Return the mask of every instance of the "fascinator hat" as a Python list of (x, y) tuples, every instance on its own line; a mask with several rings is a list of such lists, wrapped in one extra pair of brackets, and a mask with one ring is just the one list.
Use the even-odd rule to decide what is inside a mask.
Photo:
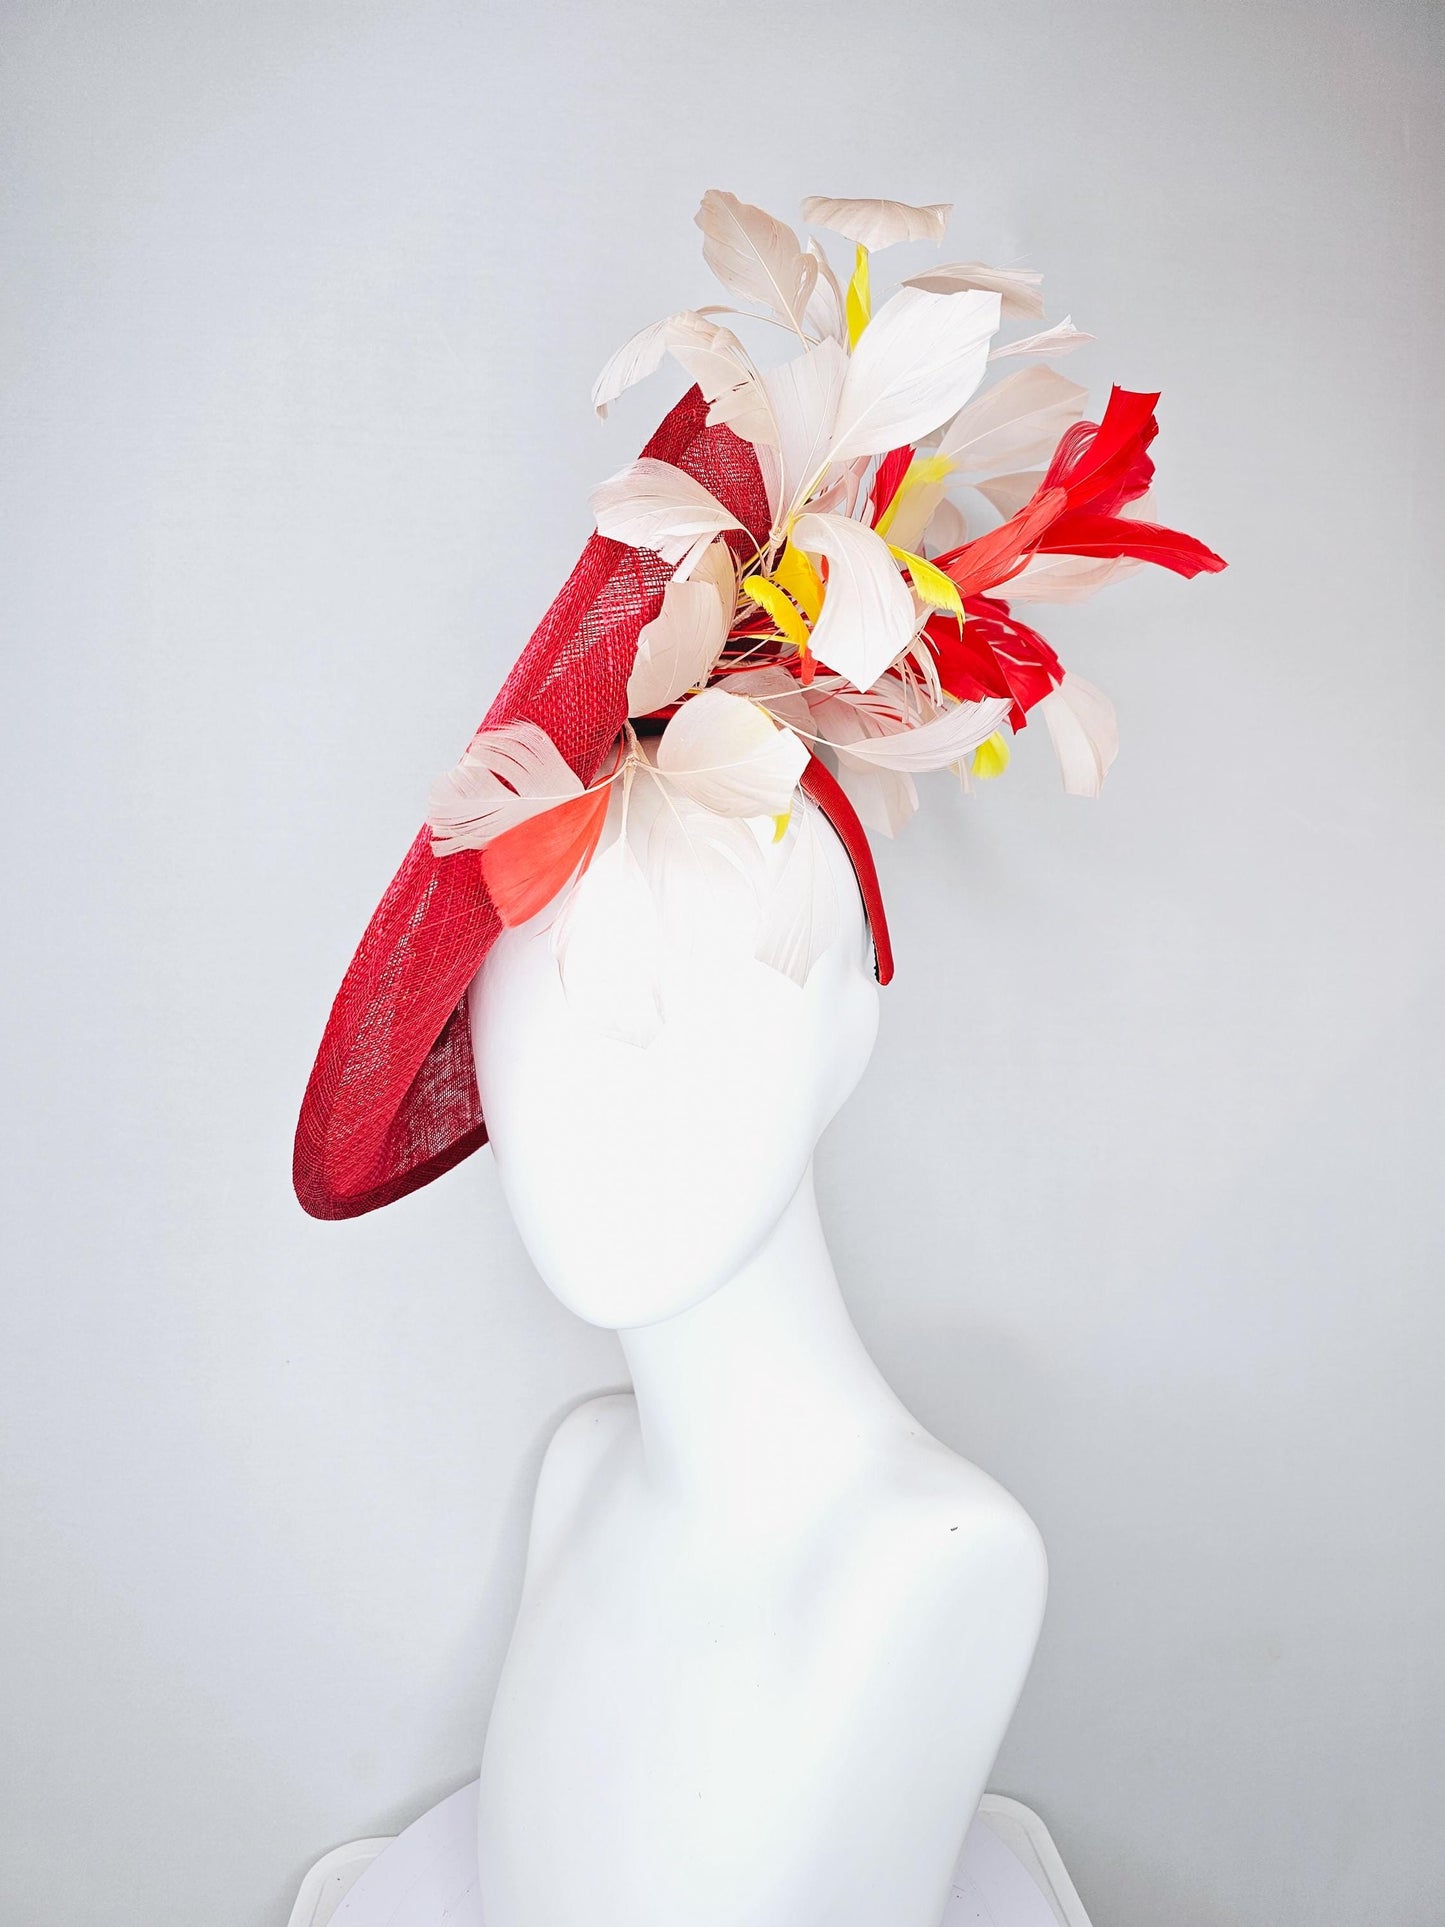
[[(373, 915), (337, 995), (305, 1094), (295, 1143), (294, 1182), (302, 1206), (321, 1219), (359, 1216), (430, 1182), (485, 1142), (466, 1006), (466, 989), (501, 931), (550, 910), (560, 934), (586, 918), (589, 892), (630, 890), (643, 905), (661, 869), (680, 860), (720, 866), (751, 884), (757, 960), (801, 983), (836, 933), (820, 904), (819, 812), (849, 855), (868, 918), (880, 982), (894, 969), (868, 833), (893, 836), (918, 807), (918, 775), (945, 770), (966, 790), (1005, 771), (1013, 737), (1041, 718), (1069, 794), (1097, 795), (1118, 746), (1109, 699), (1065, 667), (1018, 606), (1078, 600), (1149, 563), (1187, 577), (1225, 565), (1197, 539), (1158, 524), (1150, 506), (1157, 395), (1113, 388), (1097, 421), (1086, 419), (1087, 392), (1048, 365), (1088, 338), (1067, 319), (1046, 327), (1038, 273), (962, 261), (912, 276), (884, 301), (874, 296), (874, 255), (900, 241), (942, 242), (949, 207), (815, 198), (802, 205), (806, 223), (851, 245), (851, 271), (841, 280), (824, 245), (727, 193), (708, 192), (697, 215), (706, 262), (726, 290), (727, 305), (678, 312), (641, 330), (607, 362), (592, 393), (597, 414), (671, 356), (693, 381), (636, 461), (597, 488), (590, 502), (597, 527), (457, 765), (434, 784), (425, 823)], [(626, 797), (638, 784), (663, 794), (667, 807), (633, 812), (646, 834), (629, 833)], [(753, 356), (738, 330), (749, 321), (786, 346), (782, 360)], [(622, 833), (603, 846), (612, 800), (622, 799)], [(1036, 330), (1000, 342), (1001, 326), (1021, 322)]]

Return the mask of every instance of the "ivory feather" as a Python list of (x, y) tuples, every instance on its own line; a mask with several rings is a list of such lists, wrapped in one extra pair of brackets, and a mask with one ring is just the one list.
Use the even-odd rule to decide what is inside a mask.
[(915, 205), (888, 199), (837, 199), (815, 196), (804, 199), (801, 210), (805, 221), (824, 228), (873, 251), (904, 241), (941, 242), (953, 204)]
[(939, 440), (938, 453), (949, 458), (962, 476), (985, 474), (995, 470), (1018, 470), (1047, 460), (1065, 431), (1082, 418), (1088, 399), (1087, 389), (1047, 367), (1033, 366), (1014, 371), (981, 393), (954, 417)]
[(600, 533), (632, 547), (652, 550), (669, 563), (680, 564), (699, 540), (743, 526), (703, 485), (677, 467), (653, 458), (642, 458), (595, 488), (589, 501)]
[(728, 620), (715, 582), (695, 578), (671, 582), (664, 588), (662, 609), (656, 618), (640, 630), (635, 662), (627, 686), (628, 716), (646, 716), (677, 700), (689, 689), (705, 681), (726, 640)]
[(980, 292), (947, 297), (904, 287), (877, 311), (861, 336), (850, 361), (839, 402), (831, 460), (841, 462), (863, 455), (876, 455), (922, 438), (958, 411), (974, 391), (985, 370), (989, 341), (999, 325), (999, 296)]
[(703, 234), (704, 258), (715, 275), (732, 293), (762, 306), (803, 335), (805, 315), (818, 274), (818, 260), (801, 247), (793, 230), (765, 211), (721, 190), (708, 190), (694, 220)]
[(812, 632), (812, 650), (821, 663), (845, 676), (860, 689), (870, 688), (911, 640), (916, 625), (913, 601), (885, 541), (865, 525), (840, 515), (814, 512), (800, 516), (793, 526), (790, 539), (800, 550), (825, 559), (829, 566), (823, 605)]
[(526, 819), (582, 794), (583, 786), (545, 731), (530, 721), (519, 721), (477, 734), (456, 766), (438, 777), (429, 795), (427, 821), (433, 832), (432, 851), (438, 858), (464, 849), (483, 849), (496, 837)]
[(1117, 721), (1112, 702), (1103, 692), (1081, 678), (1066, 672), (1060, 684), (1034, 706), (1034, 712), (1043, 716), (1055, 750), (1066, 793), (1093, 798), (1099, 794), (1107, 773), (1118, 753)]
[(1077, 329), (1072, 322), (1071, 317), (1066, 316), (1061, 322), (1046, 330), (994, 349), (988, 359), (993, 360), (1019, 356), (1046, 356), (1068, 352), (1095, 339), (1092, 335)]
[(743, 817), (776, 816), (786, 811), (809, 752), (793, 731), (778, 727), (757, 705), (716, 686), (683, 703), (658, 742), (655, 765), (658, 773), (701, 805), (722, 815)]
[(962, 263), (944, 265), (904, 280), (903, 285), (937, 293), (953, 293), (974, 290), (991, 291), (1000, 294), (1003, 313), (1012, 318), (1043, 317), (1044, 303), (1041, 288), (1042, 276), (1039, 272), (1025, 269), (1001, 270), (979, 263)]

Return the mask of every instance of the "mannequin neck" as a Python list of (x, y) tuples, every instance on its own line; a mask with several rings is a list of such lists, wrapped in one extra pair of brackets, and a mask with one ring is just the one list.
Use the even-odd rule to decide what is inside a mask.
[(818, 1217), (811, 1165), (788, 1205), (760, 1247), (730, 1280), (695, 1307), (670, 1319), (619, 1333), (632, 1376), (648, 1478), (668, 1497), (705, 1510), (711, 1526), (762, 1532), (786, 1530), (799, 1513), (819, 1506), (858, 1474), (888, 1439), (919, 1431), (870, 1360), (846, 1312)]

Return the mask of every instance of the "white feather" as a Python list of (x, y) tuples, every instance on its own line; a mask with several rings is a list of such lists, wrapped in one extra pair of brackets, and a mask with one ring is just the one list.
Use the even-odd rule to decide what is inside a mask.
[(714, 687), (685, 702), (664, 730), (655, 755), (658, 773), (697, 803), (722, 815), (742, 817), (776, 816), (785, 812), (809, 755), (805, 746), (791, 730), (778, 727), (757, 705)]
[(979, 263), (947, 264), (904, 280), (903, 285), (937, 293), (953, 293), (979, 289), (1000, 294), (1003, 313), (1011, 317), (1026, 318), (1043, 316), (1044, 304), (1041, 289), (1042, 276), (1038, 271), (1024, 269), (1002, 270)]
[(915, 630), (915, 604), (884, 539), (863, 524), (833, 513), (809, 513), (797, 518), (790, 535), (795, 544), (809, 554), (825, 558), (829, 566), (822, 611), (812, 630), (811, 646), (819, 661), (848, 678), (860, 690), (869, 688), (908, 645)]
[(1066, 793), (1091, 797), (1098, 796), (1106, 774), (1118, 752), (1117, 722), (1112, 702), (1102, 692), (1079, 677), (1066, 673), (1060, 684), (1034, 706), (1035, 713), (1043, 716), (1052, 740)]
[(594, 384), (591, 397), (592, 404), (599, 418), (605, 418), (610, 404), (629, 388), (655, 371), (660, 365), (668, 350), (668, 334), (678, 317), (668, 316), (642, 329), (619, 348), (604, 365)]
[(846, 752), (850, 759), (882, 768), (919, 773), (948, 767), (988, 738), (1004, 720), (1012, 704), (1008, 698), (990, 698), (978, 703), (952, 703), (941, 716), (898, 733), (891, 733), (851, 744)]
[(691, 688), (705, 681), (725, 642), (729, 623), (717, 587), (713, 581), (697, 578), (667, 583), (660, 614), (639, 632), (636, 660), (627, 685), (628, 715), (645, 716), (673, 702)]
[(727, 192), (708, 190), (694, 220), (703, 234), (704, 259), (721, 282), (734, 294), (763, 306), (802, 335), (806, 311), (818, 274), (818, 260), (801, 247), (794, 231), (760, 208), (744, 203)]
[(589, 501), (600, 533), (632, 547), (652, 550), (673, 565), (681, 563), (698, 540), (743, 526), (704, 486), (675, 466), (652, 458), (643, 458), (595, 488)]
[(953, 204), (932, 204), (920, 206), (889, 199), (837, 199), (815, 196), (804, 199), (801, 210), (805, 221), (824, 228), (872, 251), (905, 241), (941, 242)]
[(904, 287), (879, 309), (862, 333), (851, 358), (839, 403), (835, 439), (830, 455), (835, 462), (883, 452), (921, 438), (958, 411), (976, 388), (986, 366), (989, 340), (999, 327), (999, 296), (980, 292), (947, 297)]
[(769, 370), (764, 379), (782, 465), (781, 516), (786, 521), (826, 469), (838, 406), (849, 365), (847, 354), (835, 339), (828, 337), (804, 353)]
[(816, 239), (809, 239), (806, 250), (818, 261), (817, 276), (805, 314), (805, 323), (809, 333), (818, 338), (833, 338), (846, 345), (847, 331), (844, 294), (833, 268)]
[(1094, 339), (1092, 335), (1079, 330), (1074, 326), (1070, 317), (1066, 316), (1062, 321), (1049, 329), (994, 349), (988, 359), (993, 360), (1017, 356), (1046, 356), (1068, 352)]
[(464, 849), (481, 849), (506, 830), (582, 793), (583, 786), (545, 731), (529, 721), (521, 721), (478, 733), (456, 766), (436, 779), (430, 793), (426, 820), (433, 831), (432, 852), (439, 857)]
[(866, 826), (892, 838), (918, 809), (918, 792), (910, 774), (854, 760), (848, 753), (852, 744), (904, 731), (908, 724), (897, 712), (882, 705), (853, 701), (844, 693), (811, 707), (817, 733), (838, 750), (838, 779)]
[(926, 530), (932, 553), (943, 554), (962, 545), (969, 540), (969, 527), (963, 511), (952, 499), (945, 497), (938, 505)]
[[(715, 314), (734, 311), (717, 306), (678, 312), (643, 328), (619, 348), (603, 367), (592, 389), (592, 403), (599, 417), (605, 418), (610, 405), (625, 391), (654, 372), (669, 351), (687, 368), (689, 355), (704, 358), (710, 346), (715, 350), (717, 369), (712, 378), (714, 391), (733, 385), (742, 377), (727, 365), (727, 358), (733, 354), (751, 369), (740, 343), (728, 330), (710, 318)], [(703, 386), (707, 398), (714, 399)]]
[[(746, 819), (721, 816), (698, 805), (676, 788), (653, 781), (634, 795), (634, 806), (650, 791), (654, 799), (645, 841), (644, 865), (669, 950), (715, 949), (719, 931), (746, 930), (756, 917), (764, 858), (758, 839)], [(709, 917), (696, 916), (699, 883), (712, 911)]]
[(781, 667), (769, 666), (730, 674), (719, 686), (728, 692), (758, 703), (777, 721), (801, 733), (805, 741), (813, 732), (809, 701), (796, 678)]
[(1005, 520), (1018, 513), (1037, 491), (1045, 472), (1042, 468), (996, 476), (976, 483), (977, 490)]
[(1020, 573), (1009, 580), (1003, 592), (1010, 602), (1067, 604), (1086, 600), (1107, 584), (1137, 572), (1145, 565), (1136, 558), (1094, 558), (1047, 553), (1034, 555)]
[(805, 807), (796, 810), (784, 861), (775, 874), (763, 904), (756, 955), (762, 963), (804, 986), (815, 963), (836, 939), (840, 926), (836, 881), (821, 840), (813, 809)]
[(938, 453), (947, 456), (962, 475), (985, 474), (998, 469), (1021, 469), (1050, 456), (1063, 433), (1082, 417), (1088, 398), (1086, 389), (1046, 367), (1035, 366), (1013, 372), (978, 396), (951, 421), (939, 441)]

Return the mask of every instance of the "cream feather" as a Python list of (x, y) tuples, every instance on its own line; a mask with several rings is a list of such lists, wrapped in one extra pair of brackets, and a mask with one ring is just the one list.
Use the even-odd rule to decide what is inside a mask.
[(1095, 339), (1092, 335), (1076, 328), (1068, 315), (1062, 321), (1041, 332), (995, 348), (989, 357), (991, 361), (1012, 357), (1034, 356), (1043, 357), (1068, 352)]
[(522, 821), (581, 794), (584, 787), (544, 730), (530, 721), (519, 721), (477, 734), (456, 766), (436, 779), (429, 796), (427, 820), (433, 832), (432, 851), (438, 858), (465, 849), (483, 849), (496, 837)]
[(937, 452), (949, 458), (960, 476), (974, 476), (1000, 470), (1018, 470), (1049, 458), (1063, 433), (1082, 418), (1088, 399), (1087, 389), (1047, 367), (1031, 366), (1010, 373), (974, 398), (947, 426), (940, 439)]
[(906, 279), (901, 285), (938, 293), (952, 293), (976, 290), (997, 292), (1001, 296), (1002, 313), (1013, 318), (1043, 317), (1044, 305), (1041, 289), (1042, 275), (1036, 271), (1024, 269), (1010, 270), (995, 269), (979, 262), (944, 265)]
[(786, 811), (809, 752), (793, 731), (778, 727), (756, 704), (713, 687), (684, 703), (664, 730), (655, 755), (658, 773), (695, 801), (722, 815), (744, 817), (774, 817)]
[(628, 715), (646, 716), (677, 700), (689, 689), (704, 683), (726, 640), (729, 615), (714, 581), (696, 578), (666, 584), (660, 614), (639, 632), (636, 660), (627, 685)]
[(815, 196), (805, 199), (801, 206), (804, 220), (838, 234), (860, 246), (875, 251), (903, 241), (941, 242), (953, 204), (915, 205), (889, 199), (836, 199)]
[(902, 771), (923, 772), (948, 767), (991, 735), (1004, 721), (1012, 704), (1008, 698), (992, 698), (974, 703), (954, 703), (934, 719), (901, 732), (855, 742), (846, 750), (849, 758), (870, 765)]
[(631, 547), (652, 550), (673, 565), (680, 564), (699, 541), (742, 525), (701, 483), (669, 463), (644, 457), (601, 484), (589, 499), (599, 532)]
[(743, 299), (757, 303), (804, 336), (804, 318), (818, 274), (818, 260), (801, 247), (793, 230), (760, 208), (751, 205), (724, 191), (708, 190), (694, 220), (703, 234), (705, 261), (725, 287)]
[(811, 647), (820, 662), (848, 678), (859, 690), (871, 687), (910, 642), (916, 625), (913, 600), (885, 541), (871, 529), (847, 517), (828, 513), (809, 513), (797, 518), (790, 539), (807, 554), (824, 558), (829, 566), (823, 608), (812, 630)]
[(816, 962), (837, 938), (840, 922), (836, 880), (824, 849), (813, 808), (806, 806), (795, 811), (784, 860), (771, 881), (763, 903), (756, 954), (757, 960), (804, 986)]
[(1055, 750), (1065, 791), (1072, 795), (1096, 797), (1118, 752), (1118, 736), (1115, 712), (1109, 697), (1083, 679), (1066, 672), (1060, 684), (1034, 706), (1034, 712), (1044, 718)]
[(958, 411), (974, 391), (985, 370), (989, 342), (999, 324), (999, 296), (984, 292), (944, 297), (904, 287), (879, 309), (863, 332), (851, 358), (838, 407), (836, 433), (830, 456), (835, 461), (880, 454), (925, 436)]

